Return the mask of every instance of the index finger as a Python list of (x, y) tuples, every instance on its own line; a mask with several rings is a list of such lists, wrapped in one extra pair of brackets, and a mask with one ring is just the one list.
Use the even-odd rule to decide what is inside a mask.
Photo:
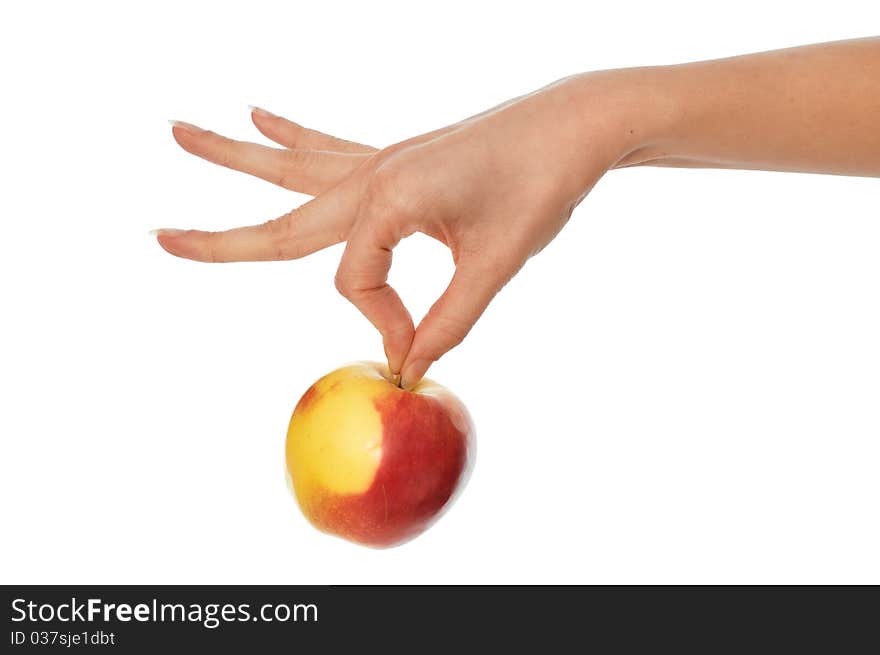
[(412, 341), (415, 330), (412, 319), (396, 291), (388, 284), (387, 279), (392, 261), (392, 249), (400, 240), (393, 232), (376, 220), (360, 220), (350, 235), (336, 276), (336, 286), (340, 293), (357, 307), (382, 335), (386, 357), (392, 374), (399, 373), (404, 359)]

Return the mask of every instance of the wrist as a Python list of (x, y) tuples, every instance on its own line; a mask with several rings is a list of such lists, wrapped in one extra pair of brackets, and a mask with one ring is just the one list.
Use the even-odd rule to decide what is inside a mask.
[(672, 140), (680, 121), (679, 103), (675, 99), (669, 79), (671, 67), (643, 67), (591, 72), (580, 74), (567, 79), (564, 83), (572, 85), (572, 93), (578, 97), (577, 108), (582, 143), (588, 145), (584, 152), (585, 160), (594, 159), (598, 153), (604, 170), (658, 161), (674, 154)]

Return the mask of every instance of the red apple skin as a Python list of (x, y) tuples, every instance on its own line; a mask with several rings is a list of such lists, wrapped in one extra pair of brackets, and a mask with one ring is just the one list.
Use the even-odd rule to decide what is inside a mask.
[[(341, 369), (321, 380), (335, 379), (331, 384), (318, 382), (307, 391), (295, 409), (288, 434), (288, 466), (297, 498), (305, 515), (320, 530), (372, 547), (388, 547), (398, 545), (420, 534), (442, 515), (466, 481), (474, 460), (474, 434), (472, 421), (461, 402), (441, 386), (426, 380), (412, 392), (404, 391), (389, 381), (387, 371), (382, 365), (366, 364), (354, 365), (353, 376), (339, 375), (350, 368)], [(307, 415), (320, 402), (331, 402), (339, 384), (359, 389), (369, 396), (373, 408), (381, 420), (381, 454), (369, 485), (358, 493), (338, 493), (315, 483), (311, 476), (296, 476), (308, 462), (290, 461), (300, 451), (296, 441), (308, 438), (298, 426), (297, 417)], [(368, 367), (367, 375), (378, 370), (385, 384), (365, 384), (357, 377), (363, 371), (356, 367)], [(335, 448), (321, 449), (321, 457)], [(348, 456), (358, 457), (360, 452), (348, 452)], [(320, 435), (324, 439), (332, 439), (334, 435)]]

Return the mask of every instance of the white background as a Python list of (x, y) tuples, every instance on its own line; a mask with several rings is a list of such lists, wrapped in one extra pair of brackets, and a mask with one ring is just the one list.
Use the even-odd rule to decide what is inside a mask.
[[(22, 3), (0, 14), (0, 180), (2, 339), (0, 343), (0, 580), (5, 583), (832, 583), (880, 582), (880, 338), (880, 180), (732, 171), (629, 170), (610, 173), (583, 203), (564, 232), (503, 291), (465, 342), (434, 367), (431, 375), (463, 398), (478, 424), (479, 454), (472, 481), (453, 509), (424, 536), (400, 548), (375, 552), (320, 534), (302, 518), (284, 483), (282, 442), (294, 403), (315, 378), (350, 360), (381, 358), (380, 340), (366, 321), (334, 291), (332, 280), (341, 245), (298, 262), (207, 266), (167, 256), (146, 233), (155, 226), (222, 228), (271, 219), (306, 199), (192, 157), (173, 143), (167, 118), (187, 120), (232, 136), (263, 141), (247, 117), (249, 102), (344, 137), (382, 146), (456, 120), (565, 75), (589, 69), (678, 62), (865, 35), (880, 24), (878, 3), (553, 2), (529, 3), (178, 3)], [(447, 251), (427, 238), (413, 237), (397, 249), (392, 280), (417, 317), (445, 286), (452, 269)]]

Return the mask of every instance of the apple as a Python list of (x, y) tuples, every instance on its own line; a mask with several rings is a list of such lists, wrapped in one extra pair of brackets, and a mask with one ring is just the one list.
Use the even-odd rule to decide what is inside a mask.
[(286, 466), (294, 494), (305, 516), (317, 529), (371, 547), (390, 547), (409, 540), (427, 529), (450, 505), (467, 480), (475, 457), (474, 426), (463, 404), (445, 388), (425, 378), (410, 392), (399, 387), (385, 365), (363, 361), (336, 370), (315, 382), (298, 401), (290, 422), (286, 442)]

